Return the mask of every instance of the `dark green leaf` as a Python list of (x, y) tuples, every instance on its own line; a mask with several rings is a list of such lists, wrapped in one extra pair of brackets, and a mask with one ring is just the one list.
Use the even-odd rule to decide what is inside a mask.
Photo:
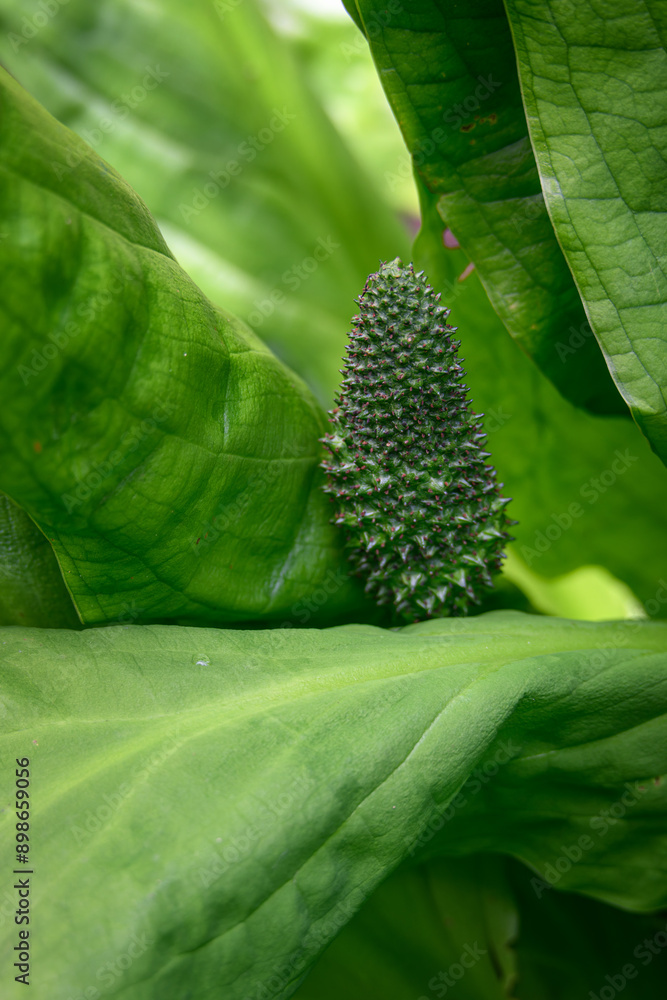
[(661, 0), (616, 0), (612, 11), (592, 3), (540, 3), (506, 0), (516, 46), (522, 91), (544, 192), (551, 220), (616, 384), (656, 452), (667, 462), (667, 273), (665, 269), (667, 238), (667, 67), (665, 7)]
[(568, 1000), (611, 996), (610, 986), (629, 1000), (661, 1000), (664, 995), (664, 963), (665, 917), (633, 914), (572, 893), (547, 892), (538, 897), (531, 883), (532, 873), (522, 865), (504, 858), (478, 855), (454, 861), (440, 860), (394, 873), (372, 896), (327, 949), (295, 996), (299, 1000), (363, 1000), (380, 995), (384, 1000), (431, 1000), (451, 995), (459, 1000)]
[(16, 625), (73, 628), (80, 623), (52, 549), (48, 541), (29, 516), (5, 496), (0, 493), (0, 625)]
[[(420, 0), (388, 13), (384, 0), (357, 0), (357, 9), (363, 21), (380, 77), (422, 181), (433, 197), (433, 206), (474, 264), (493, 305), (509, 332), (570, 401), (600, 413), (628, 413), (610, 377), (598, 344), (590, 332), (579, 295), (547, 215), (524, 112), (510, 31), (502, 0), (477, 0), (473, 4), (440, 0)], [(562, 345), (575, 335), (582, 340), (578, 350), (563, 354)]]
[(538, 898), (531, 873), (516, 863), (509, 867), (510, 879), (520, 913), (520, 933), (516, 944), (517, 960), (521, 972), (516, 990), (516, 1000), (570, 1000), (574, 997), (589, 1000), (605, 1000), (622, 991), (624, 1000), (660, 1000), (664, 995), (665, 969), (665, 932), (667, 928), (667, 913), (648, 915), (633, 914), (578, 895), (548, 890)]

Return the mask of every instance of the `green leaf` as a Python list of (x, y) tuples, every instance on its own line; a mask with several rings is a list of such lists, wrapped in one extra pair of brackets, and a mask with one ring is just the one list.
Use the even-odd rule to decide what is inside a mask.
[(631, 914), (584, 897), (562, 892), (536, 895), (528, 868), (504, 858), (476, 855), (468, 859), (439, 860), (395, 873), (375, 892), (324, 953), (295, 995), (298, 1000), (332, 1000), (344, 996), (350, 1000), (379, 996), (386, 1000), (429, 1000), (455, 993), (457, 1000), (571, 1000), (575, 997), (596, 997), (613, 982), (628, 1000), (660, 1000), (664, 995), (664, 970), (662, 960), (653, 961), (666, 927), (664, 917)]
[(551, 4), (506, 0), (516, 48), (522, 91), (548, 212), (616, 384), (656, 452), (667, 462), (667, 336), (665, 329), (667, 274), (665, 267), (667, 193), (667, 113), (664, 96), (667, 85), (664, 8), (658, 0), (616, 0), (612, 15), (591, 2)]
[(50, 544), (28, 515), (5, 496), (0, 493), (0, 625), (23, 625), (28, 626), (74, 628), (80, 623)]
[(503, 494), (512, 497), (511, 513), (520, 522), (512, 528), (517, 552), (532, 570), (545, 577), (566, 575), (583, 565), (599, 565), (631, 588), (651, 617), (667, 615), (667, 585), (662, 554), (667, 548), (667, 518), (662, 498), (667, 491), (667, 472), (633, 421), (589, 415), (566, 402), (507, 334), (494, 313), (474, 273), (460, 281), (467, 261), (462, 251), (443, 247), (442, 226), (427, 192), (422, 192), (424, 225), (413, 250), (416, 264), (425, 269), (431, 283), (442, 293), (442, 304), (453, 309), (449, 321), (458, 328), (457, 336), (475, 411), (484, 413), (490, 459), (504, 485)]
[[(352, 584), (320, 483), (317, 439), (326, 427), (325, 418), (304, 384), (278, 361), (243, 324), (211, 305), (175, 262), (145, 206), (122, 179), (83, 142), (49, 116), (3, 71), (1, 96), (0, 168), (2, 175), (0, 256), (4, 283), (0, 431), (3, 456), (0, 487), (32, 517), (51, 542), (82, 621), (123, 620), (129, 604), (137, 621), (180, 616), (211, 622), (243, 620), (334, 621), (347, 610), (361, 616), (358, 585)], [(69, 158), (79, 162), (75, 173), (56, 174), (51, 167)]]
[[(276, 997), (289, 997), (307, 968), (376, 887), (405, 859), (499, 851), (528, 861), (542, 884), (554, 866), (554, 890), (575, 890), (633, 910), (650, 911), (667, 903), (665, 857), (667, 685), (664, 678), (667, 626), (654, 623), (583, 624), (505, 612), (464, 619), (435, 620), (392, 632), (360, 625), (324, 630), (229, 631), (168, 626), (123, 626), (82, 631), (7, 629), (2, 631), (3, 760), (30, 757), (34, 873), (32, 903), (40, 921), (39, 958), (33, 969), (39, 994), (57, 1000), (92, 985), (124, 1000), (183, 994), (237, 1000), (269, 988)], [(13, 869), (14, 811), (4, 815), (3, 870)], [(586, 836), (581, 858), (563, 866), (558, 859)], [(4, 928), (5, 962), (15, 944), (15, 925)], [(603, 809), (620, 819), (605, 827)]]
[[(494, 308), (511, 334), (568, 399), (597, 413), (628, 413), (610, 376), (598, 344), (591, 334), (579, 295), (545, 209), (538, 170), (529, 139), (510, 32), (502, 0), (478, 0), (474, 3), (458, 4), (443, 0), (421, 0), (388, 13), (380, 0), (357, 0), (356, 4), (382, 82), (422, 182), (433, 197), (433, 206), (473, 263)], [(563, 354), (572, 335), (581, 339), (578, 350)]]
[[(26, 43), (21, 42), (25, 12), (9, 0), (0, 0), (0, 54), (17, 79), (56, 117), (79, 134), (127, 180), (149, 206), (178, 261), (211, 299), (242, 318), (310, 384), (324, 404), (331, 405), (354, 299), (379, 260), (408, 254), (408, 236), (339, 136), (311, 91), (291, 40), (277, 36), (256, 0), (235, 4), (170, 0), (162, 1), (158, 19), (152, 6), (128, 0), (103, 0), (91, 6), (65, 5)], [(61, 158), (61, 166), (74, 180), (80, 169)], [(397, 134), (392, 145), (403, 147)]]

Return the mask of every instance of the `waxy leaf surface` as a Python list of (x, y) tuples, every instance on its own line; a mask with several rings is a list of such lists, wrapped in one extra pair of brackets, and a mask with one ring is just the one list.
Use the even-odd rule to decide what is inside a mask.
[[(490, 300), (507, 329), (568, 400), (597, 413), (628, 413), (613, 383), (599, 347), (590, 330), (580, 297), (547, 214), (523, 106), (512, 39), (502, 0), (477, 0), (471, 3), (452, 3), (447, 0), (418, 0), (388, 16), (379, 0), (356, 0), (357, 21), (368, 34), (370, 47), (389, 101), (400, 126), (419, 177), (433, 197), (434, 208), (474, 264)], [(568, 341), (574, 335), (582, 340), (577, 350), (568, 352)]]
[(667, 463), (667, 124), (667, 24), (661, 0), (616, 0), (609, 9), (592, 3), (564, 4), (506, 0), (516, 48), (520, 80), (544, 195), (553, 225), (616, 384), (656, 452)]

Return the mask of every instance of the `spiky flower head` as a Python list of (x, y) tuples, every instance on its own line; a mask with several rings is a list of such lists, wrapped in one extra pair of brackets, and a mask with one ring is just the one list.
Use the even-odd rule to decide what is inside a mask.
[(349, 554), (355, 573), (366, 580), (366, 591), (381, 604), (391, 604), (406, 620), (465, 614), (492, 584), (492, 575), (500, 569), (509, 524), (494, 470), (487, 462), (481, 418), (471, 410), (453, 327), (447, 326), (448, 311), (421, 273), (395, 259), (370, 276), (358, 301), (360, 314), (354, 317), (340, 390), (331, 416), (333, 431), (321, 440), (330, 454), (322, 464), (327, 474), (326, 489), (337, 509), (333, 521), (346, 529)]

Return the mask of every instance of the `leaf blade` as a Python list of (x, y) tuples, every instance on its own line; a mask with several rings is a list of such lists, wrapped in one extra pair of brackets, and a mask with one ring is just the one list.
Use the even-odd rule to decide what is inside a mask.
[[(587, 322), (577, 289), (546, 213), (539, 175), (529, 138), (508, 22), (501, 0), (481, 0), (464, 8), (435, 0), (425, 0), (393, 15), (382, 32), (375, 28), (387, 19), (376, 0), (359, 0), (358, 11), (374, 30), (367, 32), (380, 77), (413, 158), (415, 170), (432, 196), (443, 223), (451, 230), (476, 269), (493, 306), (510, 333), (568, 400), (597, 413), (627, 414)], [(576, 334), (583, 340), (578, 350), (563, 354), (562, 341)]]
[[(63, 920), (52, 922), (40, 974), (55, 1000), (95, 982), (96, 970), (126, 951), (132, 934), (149, 936), (152, 945), (113, 984), (112, 993), (138, 1000), (196, 983), (199, 996), (243, 997), (286, 968), (275, 994), (288, 997), (309, 965), (380, 881), (401, 862), (432, 821), (445, 814), (462, 788), (471, 798), (426, 846), (451, 858), (490, 846), (532, 861), (538, 869), (624, 792), (624, 784), (664, 772), (665, 659), (667, 627), (657, 623), (582, 624), (510, 613), (494, 613), (476, 618), (433, 621), (394, 632), (359, 625), (326, 630), (231, 631), (155, 626), (108, 628), (80, 632), (11, 629), (3, 631), (4, 750), (12, 757), (29, 752), (44, 781), (33, 821), (53, 831), (52, 846), (41, 857), (37, 907), (57, 906)], [(664, 904), (664, 785), (651, 782), (613, 836), (596, 836), (582, 866), (573, 865), (558, 884), (642, 911)], [(561, 818), (561, 825), (527, 824), (517, 789), (525, 778)], [(58, 936), (79, 929), (93, 944), (75, 969)], [(474, 795), (470, 782), (504, 748), (498, 772)], [(77, 871), (78, 894), (68, 892), (71, 870)], [(646, 875), (637, 879), (637, 857)]]
[[(567, 402), (509, 338), (482, 291), (474, 273), (461, 280), (466, 256), (459, 250), (443, 247), (441, 222), (432, 209), (429, 195), (422, 190), (424, 224), (414, 247), (415, 260), (442, 295), (442, 304), (452, 308), (450, 320), (457, 328), (475, 411), (484, 413), (489, 450), (506, 494), (513, 497), (513, 516), (520, 522), (513, 529), (517, 551), (530, 567), (549, 577), (571, 572), (588, 563), (606, 567), (638, 596), (649, 615), (664, 617), (666, 588), (659, 549), (667, 543), (667, 520), (661, 497), (667, 487), (665, 468), (634, 421), (600, 417), (580, 411)], [(656, 539), (664, 539), (656, 550)]]
[(667, 462), (667, 369), (663, 314), (667, 300), (667, 277), (664, 266), (666, 128), (661, 98), (667, 81), (667, 56), (658, 7), (650, 0), (616, 5), (614, 26), (598, 15), (593, 5), (580, 5), (573, 16), (559, 7), (537, 9), (518, 0), (507, 0), (507, 10), (513, 31), (531, 135), (549, 213), (615, 383), (656, 452)]
[[(277, 360), (243, 324), (211, 305), (174, 261), (142, 201), (90, 148), (49, 116), (3, 72), (3, 219), (8, 237), (0, 243), (8, 292), (3, 303), (7, 332), (3, 342), (3, 488), (49, 536), (83, 622), (187, 616), (204, 621), (311, 618), (319, 606), (306, 610), (300, 603), (324, 586), (324, 616), (356, 610), (359, 588), (348, 580), (340, 542), (329, 522), (328, 504), (319, 486), (317, 441), (326, 419), (306, 386)], [(50, 167), (70, 154), (80, 161), (76, 176), (59, 178)]]

